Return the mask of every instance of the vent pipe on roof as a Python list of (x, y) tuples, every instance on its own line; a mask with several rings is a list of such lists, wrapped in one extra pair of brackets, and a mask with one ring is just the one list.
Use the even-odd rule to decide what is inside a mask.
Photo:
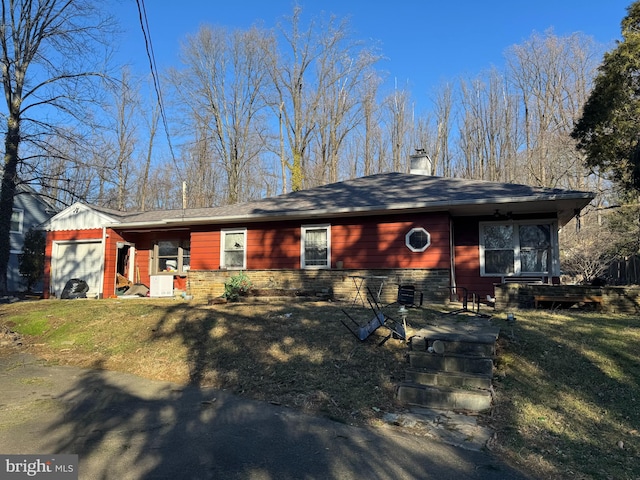
[(416, 149), (416, 154), (410, 155), (410, 173), (417, 175), (423, 175), (432, 176), (432, 161), (430, 157), (424, 149)]

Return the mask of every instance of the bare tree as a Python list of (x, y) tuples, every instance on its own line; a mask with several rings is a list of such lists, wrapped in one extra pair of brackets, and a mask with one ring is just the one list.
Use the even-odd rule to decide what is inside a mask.
[(295, 6), (293, 15), (279, 26), (285, 45), (284, 52), (274, 52), (270, 57), (270, 70), (277, 97), (272, 102), (281, 115), (281, 124), (286, 135), (287, 156), (283, 149), (281, 163), (290, 175), (291, 190), (296, 191), (308, 186), (305, 171), (308, 166), (311, 147), (315, 133), (320, 145), (320, 164), (326, 163), (329, 179), (336, 178), (338, 153), (347, 133), (353, 129), (358, 115), (360, 106), (355, 95), (366, 69), (378, 59), (377, 55), (364, 49), (359, 50), (359, 45), (350, 39), (347, 21), (331, 17), (327, 22), (323, 19), (311, 21), (306, 29), (302, 26), (302, 9)]
[[(436, 136), (434, 148), (431, 157), (433, 162), (432, 169), (432, 173), (435, 174), (439, 171), (445, 176), (452, 176), (452, 159), (450, 145), (450, 140), (453, 118), (453, 110), (454, 106), (453, 99), (453, 88), (450, 83), (446, 83), (437, 90), (434, 101), (436, 122)], [(421, 144), (417, 146), (424, 148)]]
[(317, 97), (317, 90), (313, 90), (310, 70), (314, 61), (321, 53), (320, 43), (316, 38), (313, 22), (307, 31), (301, 31), (301, 21), (302, 9), (296, 6), (292, 16), (288, 20), (290, 30), (282, 23), (279, 28), (290, 51), (290, 58), (284, 57), (275, 50), (270, 57), (270, 66), (269, 70), (277, 93), (276, 101), (281, 117), (281, 125), (286, 132), (287, 141), (290, 152), (290, 161), (282, 157), (281, 164), (291, 173), (291, 190), (296, 191), (303, 189), (304, 169), (304, 158), (311, 139), (311, 134), (316, 125), (315, 116), (318, 102)]
[(138, 126), (140, 120), (138, 88), (131, 75), (130, 70), (126, 67), (121, 70), (121, 80), (110, 85), (109, 92), (112, 99), (105, 110), (105, 127), (95, 133), (94, 143), (101, 147), (96, 151), (95, 168), (103, 182), (103, 196), (98, 198), (98, 203), (117, 210), (124, 211), (128, 208), (131, 196), (128, 191), (132, 188), (134, 165), (134, 155), (137, 144)]
[(222, 169), (218, 169), (213, 162), (215, 158), (215, 151), (210, 135), (210, 128), (211, 122), (204, 113), (197, 118), (193, 119), (193, 133), (194, 137), (184, 152), (184, 170), (189, 191), (188, 196), (188, 206), (198, 208), (228, 203), (228, 197), (225, 193), (225, 181)]
[(150, 118), (147, 119), (148, 134), (147, 149), (142, 164), (142, 168), (138, 171), (137, 180), (137, 192), (136, 201), (140, 210), (144, 211), (148, 209), (148, 203), (150, 191), (148, 184), (153, 155), (155, 138), (157, 133), (158, 124), (160, 119), (160, 108), (157, 102), (151, 110)]
[(229, 33), (223, 29), (216, 29), (204, 25), (195, 35), (187, 37), (182, 49), (182, 60), (186, 68), (180, 72), (172, 71), (171, 79), (193, 122), (199, 129), (206, 128), (198, 141), (208, 141), (212, 158), (225, 172), (227, 193), (225, 203), (235, 203), (246, 198), (247, 188), (252, 179), (247, 174), (250, 164), (257, 162), (266, 150), (262, 133), (265, 128), (264, 114), (266, 108), (264, 90), (268, 87), (265, 54), (270, 48), (270, 36), (257, 28)]
[(46, 151), (46, 146), (38, 140), (49, 139), (61, 125), (72, 123), (87, 116), (86, 108), (82, 109), (84, 102), (93, 100), (95, 81), (102, 76), (95, 68), (103, 56), (98, 52), (99, 38), (106, 38), (110, 25), (90, 1), (78, 0), (3, 0), (0, 45), (0, 58), (6, 110), (3, 114), (6, 123), (4, 160), (0, 198), (0, 293), (6, 292), (6, 275), (9, 256), (9, 234), (13, 200), (21, 166), (27, 158), (19, 152), (22, 144), (30, 153), (28, 170), (33, 170)]
[(150, 210), (182, 209), (182, 186), (181, 182), (176, 182), (176, 167), (171, 161), (157, 164), (151, 171), (148, 181), (149, 202), (148, 202)]
[[(623, 239), (619, 234), (595, 221), (596, 213), (592, 211), (586, 217), (581, 220), (582, 225), (580, 229), (568, 225), (560, 232), (563, 249), (561, 253), (561, 264), (563, 273), (570, 277), (571, 281), (584, 284), (590, 284), (593, 280), (603, 276), (613, 261), (621, 257), (620, 252), (616, 247)], [(589, 220), (589, 216), (594, 217)]]
[(393, 93), (386, 97), (383, 101), (384, 110), (386, 113), (384, 121), (390, 147), (390, 158), (384, 170), (389, 170), (399, 172), (407, 170), (408, 159), (411, 152), (415, 145), (410, 145), (412, 136), (413, 120), (413, 114), (410, 101), (410, 92), (407, 90), (400, 90), (396, 88)]
[(525, 157), (522, 171), (529, 175), (520, 181), (545, 186), (565, 186), (571, 178), (587, 176), (588, 172), (583, 166), (570, 135), (575, 121), (579, 116), (586, 101), (590, 82), (597, 66), (596, 51), (592, 40), (578, 33), (567, 37), (559, 37), (548, 31), (544, 35), (534, 34), (523, 44), (512, 47), (507, 55), (508, 75), (519, 95), (522, 107)]
[(460, 145), (464, 160), (464, 171), (466, 177), (496, 181), (511, 181), (509, 172), (513, 172), (519, 146), (518, 130), (517, 103), (508, 89), (505, 78), (494, 69), (484, 75), (470, 81), (461, 80), (461, 106)]
[[(59, 130), (56, 135), (48, 141), (47, 155), (39, 160), (34, 175), (38, 174), (42, 181), (39, 193), (53, 202), (57, 207), (62, 208), (68, 206), (79, 199), (86, 200), (92, 200), (92, 194), (99, 190), (100, 176), (96, 175), (96, 170), (91, 161), (93, 155), (87, 147), (91, 142), (88, 136), (83, 136), (87, 143), (80, 145), (77, 141), (77, 135), (71, 133), (62, 137)], [(22, 175), (25, 175), (24, 169), (25, 165), (22, 165)]]
[(316, 181), (333, 182), (338, 181), (339, 162), (344, 145), (348, 137), (363, 120), (363, 107), (359, 97), (360, 84), (366, 81), (369, 70), (379, 58), (375, 52), (363, 49), (355, 52), (360, 46), (357, 42), (352, 44), (347, 42), (341, 49), (326, 50), (317, 61), (317, 71), (321, 73), (323, 79), (320, 85), (321, 94), (319, 100), (316, 135), (318, 150), (315, 161), (320, 164), (320, 172), (315, 177)]
[[(381, 113), (377, 100), (378, 90), (383, 80), (374, 72), (369, 72), (361, 86), (360, 93), (360, 101), (362, 106), (363, 116), (363, 132), (361, 136), (363, 146), (362, 151), (363, 164), (362, 167), (362, 172), (365, 176), (370, 175), (376, 172), (375, 166), (376, 164), (375, 158), (380, 155), (381, 151), (380, 140), (380, 117)], [(355, 168), (352, 172), (352, 176), (356, 176)]]

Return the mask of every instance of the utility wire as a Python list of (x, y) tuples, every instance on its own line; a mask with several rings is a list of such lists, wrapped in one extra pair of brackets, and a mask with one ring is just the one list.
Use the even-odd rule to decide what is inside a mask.
[(139, 16), (139, 20), (145, 43), (145, 47), (150, 66), (150, 70), (163, 124), (170, 152), (172, 160), (178, 172), (179, 170), (175, 156), (169, 132), (168, 124), (163, 102), (154, 53), (151, 38), (144, 0), (136, 0)]

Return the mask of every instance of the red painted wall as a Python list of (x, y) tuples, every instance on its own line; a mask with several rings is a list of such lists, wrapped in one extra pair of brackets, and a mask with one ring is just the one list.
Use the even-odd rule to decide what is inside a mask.
[[(338, 221), (332, 225), (332, 266), (339, 260), (344, 261), (344, 268), (368, 269), (385, 268), (448, 268), (450, 252), (449, 231), (449, 217), (445, 214), (409, 215), (390, 218), (384, 217), (366, 217), (358, 219), (347, 219)], [(405, 235), (413, 228), (425, 228), (430, 233), (431, 245), (423, 252), (412, 252), (406, 245)], [(354, 220), (362, 223), (353, 224)]]
[(500, 277), (480, 277), (480, 270), (479, 243), (479, 220), (471, 217), (454, 219), (454, 228), (455, 280), (456, 286), (467, 288), (469, 294), (478, 294), (483, 301), (487, 295), (494, 296), (494, 284), (501, 281)]
[[(383, 216), (346, 218), (340, 219), (270, 223), (247, 224), (247, 270), (280, 269), (300, 269), (300, 241), (302, 225), (331, 224), (331, 267), (336, 268), (336, 261), (343, 261), (343, 268), (352, 269), (419, 268), (448, 269), (450, 253), (449, 218), (447, 214), (410, 214), (393, 217)], [(244, 227), (236, 225), (196, 226), (191, 232), (186, 230), (170, 231), (132, 232), (107, 230), (103, 286), (103, 296), (108, 297), (115, 294), (117, 255), (117, 241), (126, 241), (136, 245), (134, 281), (150, 285), (150, 253), (156, 240), (163, 239), (191, 239), (191, 270), (216, 270), (220, 268), (220, 229)], [(73, 232), (49, 232), (47, 238), (45, 287), (48, 292), (52, 241), (102, 239), (102, 229)], [(431, 245), (425, 252), (413, 252), (405, 245), (405, 236), (413, 228), (423, 227), (430, 233)]]
[(191, 269), (200, 270), (215, 270), (219, 269), (220, 263), (220, 236), (219, 229), (215, 231), (193, 231), (191, 234)]
[(117, 247), (116, 243), (124, 240), (118, 233), (111, 229), (107, 229), (106, 233), (107, 237), (106, 240), (103, 287), (103, 297), (107, 298), (115, 294), (117, 262)]
[[(334, 269), (337, 261), (343, 261), (344, 268), (355, 269), (399, 268), (448, 268), (450, 251), (449, 232), (449, 217), (445, 214), (407, 215), (399, 217), (359, 217), (324, 221), (247, 224), (247, 269), (300, 269), (300, 241), (302, 225), (331, 224), (331, 265)], [(205, 270), (218, 269), (220, 265), (220, 230), (226, 226), (216, 226), (212, 232), (200, 227), (191, 233), (191, 268), (195, 270)], [(431, 235), (431, 246), (424, 252), (412, 252), (405, 246), (405, 236), (411, 229), (423, 226)]]
[[(391, 268), (450, 269), (450, 216), (444, 213), (387, 216), (355, 217), (304, 222), (296, 221), (272, 223), (250, 223), (243, 225), (198, 226), (188, 230), (137, 232), (107, 230), (103, 296), (107, 297), (115, 293), (116, 261), (116, 242), (124, 240), (136, 244), (134, 281), (150, 285), (150, 252), (156, 239), (191, 239), (191, 270), (216, 270), (220, 268), (220, 230), (224, 228), (247, 228), (247, 270), (299, 269), (301, 226), (331, 224), (331, 267), (336, 269), (336, 262), (342, 261), (345, 269), (380, 269)], [(456, 284), (483, 298), (494, 293), (494, 284), (500, 281), (500, 277), (480, 277), (479, 246), (479, 218), (463, 217), (454, 220), (454, 232)], [(45, 297), (49, 292), (52, 245), (53, 241), (102, 239), (102, 229), (77, 231), (47, 232), (45, 274)], [(405, 236), (413, 228), (423, 227), (430, 233), (431, 245), (425, 252), (413, 252), (406, 247)]]

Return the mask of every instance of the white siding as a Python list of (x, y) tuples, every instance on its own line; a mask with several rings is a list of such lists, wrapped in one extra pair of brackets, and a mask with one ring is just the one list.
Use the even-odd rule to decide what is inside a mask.
[(116, 223), (115, 219), (100, 212), (98, 212), (83, 204), (77, 203), (67, 208), (50, 219), (45, 225), (45, 229), (49, 231), (58, 231), (81, 230), (85, 229), (102, 228), (105, 224)]

